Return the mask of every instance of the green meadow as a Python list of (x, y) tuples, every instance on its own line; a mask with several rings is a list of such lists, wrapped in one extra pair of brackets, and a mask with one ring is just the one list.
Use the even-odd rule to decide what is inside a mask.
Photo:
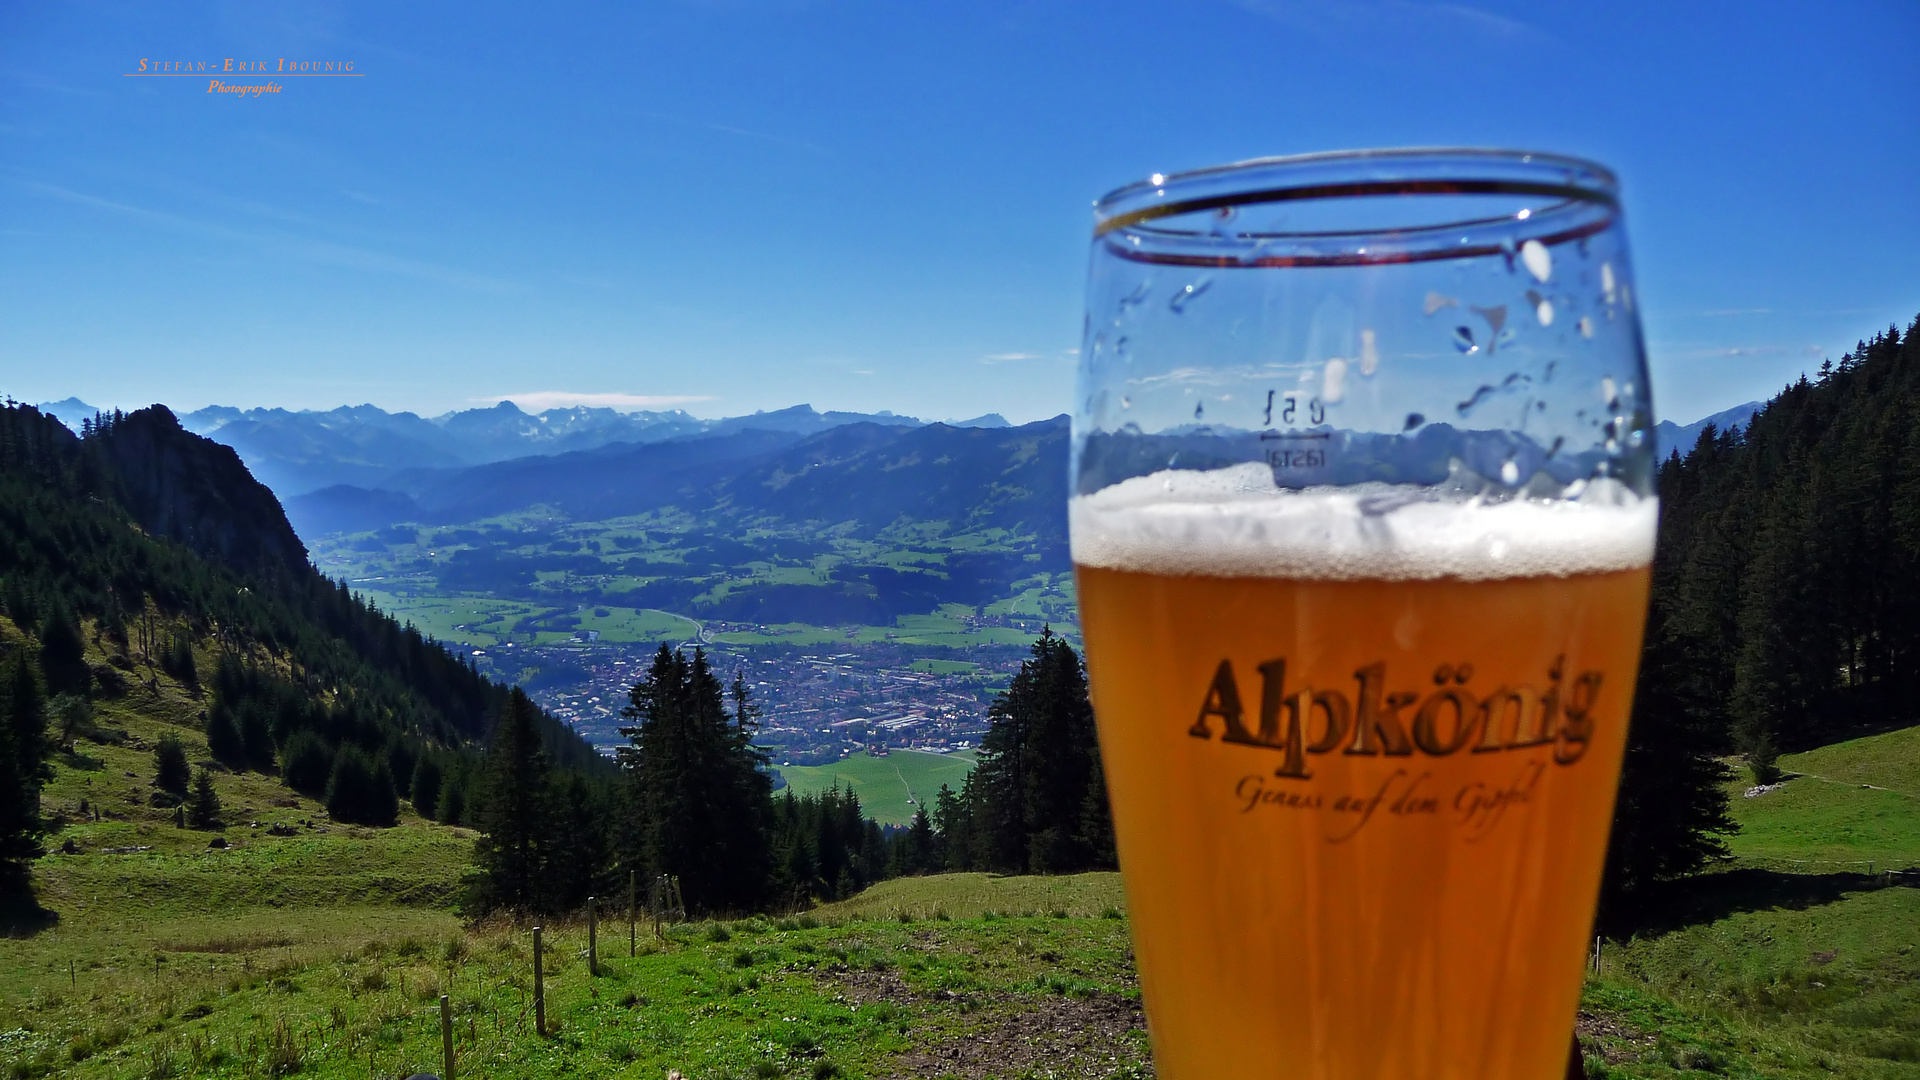
[(976, 761), (971, 750), (937, 754), (909, 750), (896, 750), (878, 758), (863, 750), (834, 764), (817, 766), (781, 766), (779, 771), (797, 792), (815, 793), (836, 785), (857, 794), (864, 812), (884, 824), (904, 824), (909, 822), (923, 804), (931, 814), (933, 801), (943, 783), (957, 791)]
[[(0, 1077), (395, 1077), (440, 1066), (439, 995), (448, 994), (460, 1077), (712, 1078), (1069, 1077), (1105, 1080), (1152, 1075), (1121, 885), (1114, 873), (1051, 878), (953, 874), (888, 881), (844, 902), (777, 917), (630, 929), (619, 897), (601, 909), (592, 975), (584, 912), (543, 927), (547, 1031), (535, 1031), (531, 926), (504, 921), (464, 922), (451, 907), (475, 836), (405, 814), (399, 827), (373, 830), (333, 825), (319, 807), (259, 775), (218, 775), (227, 826), (216, 833), (182, 829), (149, 801), (153, 744), (172, 731), (202, 760), (194, 699), (165, 681), (102, 705), (95, 734), (59, 757), (42, 805), (59, 825), (34, 874), (49, 920), (12, 926), (0, 943)], [(1920, 890), (1911, 876), (1887, 872), (1920, 864), (1920, 801), (1911, 797), (1920, 729), (1906, 729), (1783, 758), (1793, 779), (1757, 798), (1733, 797), (1743, 828), (1730, 865), (1679, 886), (1635, 928), (1607, 941), (1587, 986), (1580, 1027), (1590, 1077), (1920, 1079)], [(794, 785), (856, 784), (868, 809), (903, 820), (908, 791), (923, 799), (968, 767), (961, 757), (899, 753), (786, 774)]]

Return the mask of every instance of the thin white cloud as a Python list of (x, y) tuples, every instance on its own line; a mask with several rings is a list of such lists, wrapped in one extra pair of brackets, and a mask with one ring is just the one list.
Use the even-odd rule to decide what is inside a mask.
[(646, 410), (714, 400), (711, 395), (646, 395), (619, 393), (583, 393), (549, 390), (472, 398), (476, 402), (510, 401), (523, 410), (536, 413), (552, 408), (565, 408), (581, 406), (610, 408), (620, 410)]
[(477, 291), (500, 293), (518, 290), (519, 286), (512, 282), (430, 262), (392, 255), (373, 249), (287, 233), (250, 231), (191, 217), (151, 209), (36, 181), (14, 180), (21, 187), (44, 196), (213, 239), (254, 244), (274, 252), (318, 263), (417, 278)]
[(1009, 352), (1005, 353), (989, 354), (981, 358), (981, 363), (993, 364), (1025, 360), (1040, 359), (1042, 354), (1023, 352)]

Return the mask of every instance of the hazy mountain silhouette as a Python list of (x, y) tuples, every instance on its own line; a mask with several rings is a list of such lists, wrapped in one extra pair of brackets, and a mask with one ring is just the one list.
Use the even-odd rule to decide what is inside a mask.
[(1684, 426), (1663, 420), (1656, 424), (1654, 430), (1657, 458), (1662, 462), (1675, 450), (1684, 456), (1693, 448), (1700, 434), (1708, 424), (1713, 424), (1717, 429), (1724, 430), (1730, 427), (1745, 427), (1757, 411), (1764, 407), (1764, 402), (1752, 401), (1714, 414)]
[[(254, 474), (284, 499), (344, 484), (364, 488), (396, 488), (395, 475), (408, 470), (460, 468), (532, 456), (585, 451), (617, 443), (649, 443), (705, 434), (720, 435), (755, 429), (808, 435), (849, 423), (919, 426), (918, 419), (883, 413), (817, 412), (807, 405), (714, 421), (698, 419), (680, 410), (631, 412), (581, 406), (528, 414), (505, 400), (492, 407), (458, 411), (427, 419), (409, 412), (390, 413), (368, 404), (322, 411), (211, 406), (182, 416), (185, 428), (235, 448)], [(82, 401), (58, 402), (61, 418), (74, 427), (94, 411)]]

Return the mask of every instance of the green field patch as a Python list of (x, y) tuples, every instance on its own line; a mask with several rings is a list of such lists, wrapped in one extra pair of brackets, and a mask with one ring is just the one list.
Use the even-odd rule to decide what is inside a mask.
[[(603, 643), (643, 643), (684, 641), (696, 635), (700, 625), (692, 619), (655, 609), (618, 607), (587, 608), (578, 614), (579, 622), (578, 629), (598, 631)], [(607, 615), (599, 614), (603, 609)]]
[(920, 659), (908, 664), (908, 670), (939, 675), (968, 674), (978, 670), (980, 665), (975, 662), (931, 659)]
[(780, 772), (796, 792), (816, 793), (837, 785), (858, 795), (863, 811), (884, 824), (906, 824), (923, 804), (931, 814), (933, 799), (943, 783), (957, 790), (976, 762), (971, 752), (959, 751), (943, 755), (909, 750), (897, 750), (878, 758), (863, 750), (835, 764), (819, 766), (779, 766)]
[(918, 918), (928, 918), (939, 912), (958, 918), (978, 918), (990, 912), (1000, 915), (1047, 915), (1062, 910), (1075, 917), (1096, 917), (1103, 914), (1124, 915), (1127, 905), (1120, 875), (1112, 871), (1055, 876), (1008, 876), (983, 873), (955, 873), (894, 879), (876, 884), (851, 899), (822, 907), (819, 914), (828, 917), (844, 916), (885, 917), (904, 912)]
[(1908, 728), (1780, 757), (1779, 764), (1788, 776), (1778, 787), (1748, 798), (1749, 783), (1742, 778), (1729, 785), (1729, 812), (1741, 827), (1729, 845), (1744, 863), (1811, 872), (1920, 867), (1920, 798), (1912, 793), (1920, 786), (1920, 728)]

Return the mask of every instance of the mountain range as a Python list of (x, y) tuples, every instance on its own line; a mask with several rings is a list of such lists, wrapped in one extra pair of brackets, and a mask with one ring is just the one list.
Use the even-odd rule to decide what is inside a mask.
[[(632, 412), (581, 406), (526, 413), (508, 400), (491, 407), (456, 411), (428, 418), (409, 412), (390, 413), (371, 405), (348, 406), (326, 411), (212, 406), (179, 416), (181, 427), (234, 448), (253, 474), (284, 500), (339, 483), (371, 488), (390, 487), (392, 474), (413, 469), (451, 469), (527, 457), (591, 450), (616, 443), (642, 444), (701, 435), (721, 435), (750, 430), (809, 435), (854, 422), (894, 427), (919, 427), (924, 421), (891, 413), (819, 412), (804, 404), (780, 410), (714, 420), (699, 419), (681, 410)], [(38, 406), (76, 431), (100, 410), (74, 397)], [(991, 428), (1010, 426), (1002, 416), (988, 413), (951, 426)]]

